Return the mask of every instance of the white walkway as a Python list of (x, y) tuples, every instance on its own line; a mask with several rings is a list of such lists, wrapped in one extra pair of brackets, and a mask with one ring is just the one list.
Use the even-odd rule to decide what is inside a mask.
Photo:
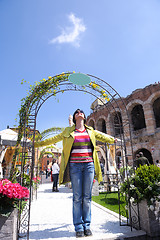
[[(39, 186), (38, 192), (38, 196), (37, 200), (33, 200), (31, 207), (31, 215), (30, 236), (31, 240), (43, 239), (41, 240), (62, 239), (68, 239), (72, 240), (77, 239), (75, 236), (74, 227), (72, 223), (72, 193), (70, 189), (64, 186), (60, 186), (59, 192), (52, 192), (52, 183), (46, 183)], [(119, 222), (118, 215), (97, 204), (92, 201), (92, 220), (91, 229), (93, 233), (93, 237), (85, 237), (85, 240), (90, 239), (90, 240), (97, 239), (107, 239), (105, 240), (114, 239), (123, 239), (123, 237), (128, 235), (132, 236), (136, 234), (143, 234), (143, 232), (135, 230), (131, 232), (130, 227), (124, 226), (119, 226)]]

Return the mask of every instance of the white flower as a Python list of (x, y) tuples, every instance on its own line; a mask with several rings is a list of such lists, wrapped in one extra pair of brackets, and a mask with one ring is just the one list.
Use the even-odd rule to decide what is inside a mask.
[(151, 211), (154, 211), (154, 206), (152, 205), (150, 205), (149, 208)]
[(159, 182), (157, 183), (155, 184), (160, 187), (160, 182)]
[(133, 189), (136, 187), (134, 185), (130, 185), (130, 188)]
[(154, 202), (154, 198), (149, 199), (152, 201), (150, 202)]
[(132, 196), (130, 199), (131, 204), (133, 201), (134, 203), (134, 198)]
[(152, 190), (152, 187), (150, 186), (147, 187), (149, 188), (147, 189)]

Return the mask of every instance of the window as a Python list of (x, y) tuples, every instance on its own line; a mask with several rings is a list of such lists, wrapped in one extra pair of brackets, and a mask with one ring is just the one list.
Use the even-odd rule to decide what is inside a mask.
[(144, 113), (142, 105), (139, 104), (137, 105), (132, 109), (131, 113), (131, 117), (134, 131), (139, 130), (145, 128), (146, 128), (145, 118), (144, 117)]
[(97, 124), (98, 130), (104, 133), (108, 133), (106, 131), (106, 124), (104, 119), (99, 119)]
[(159, 128), (160, 126), (160, 98), (159, 98), (155, 100), (153, 104), (153, 110), (156, 124), (156, 128)]
[(113, 122), (114, 122), (114, 126), (115, 136), (119, 135), (123, 133), (123, 127), (121, 114), (122, 113), (118, 112), (114, 115)]

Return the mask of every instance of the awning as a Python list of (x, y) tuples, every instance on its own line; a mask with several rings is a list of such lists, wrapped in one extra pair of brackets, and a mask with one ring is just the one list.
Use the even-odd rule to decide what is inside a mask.
[[(1, 131), (0, 132), (0, 145), (9, 146), (15, 146), (17, 142), (18, 137), (18, 133), (10, 129), (6, 129)], [(23, 143), (24, 139), (25, 138), (22, 138), (21, 143)], [(29, 138), (28, 140), (27, 138), (26, 142), (30, 142)]]

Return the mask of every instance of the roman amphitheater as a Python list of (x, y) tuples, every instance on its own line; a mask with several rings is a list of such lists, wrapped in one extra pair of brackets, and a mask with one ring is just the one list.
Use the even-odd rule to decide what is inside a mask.
[[(131, 167), (133, 165), (133, 161), (135, 157), (138, 152), (143, 152), (144, 156), (148, 158), (150, 164), (156, 164), (158, 159), (160, 163), (160, 83), (151, 84), (142, 89), (138, 89), (132, 92), (131, 94), (124, 98), (122, 98), (125, 105), (121, 103), (120, 99), (118, 99), (121, 111), (122, 112), (115, 111), (109, 107), (109, 102), (102, 104), (98, 100), (98, 99), (93, 102), (91, 106), (92, 112), (87, 118), (87, 125), (91, 126), (95, 129), (116, 137), (118, 138), (120, 134), (125, 132), (125, 136), (126, 148), (128, 148), (128, 152), (130, 152), (129, 145), (129, 133), (132, 140), (132, 157), (128, 159), (128, 163)], [(115, 153), (116, 159), (116, 164), (120, 164), (121, 160), (121, 153), (118, 149)], [(129, 130), (125, 125), (126, 119), (129, 119), (130, 125)], [(101, 161), (104, 161), (103, 157), (100, 156)]]

